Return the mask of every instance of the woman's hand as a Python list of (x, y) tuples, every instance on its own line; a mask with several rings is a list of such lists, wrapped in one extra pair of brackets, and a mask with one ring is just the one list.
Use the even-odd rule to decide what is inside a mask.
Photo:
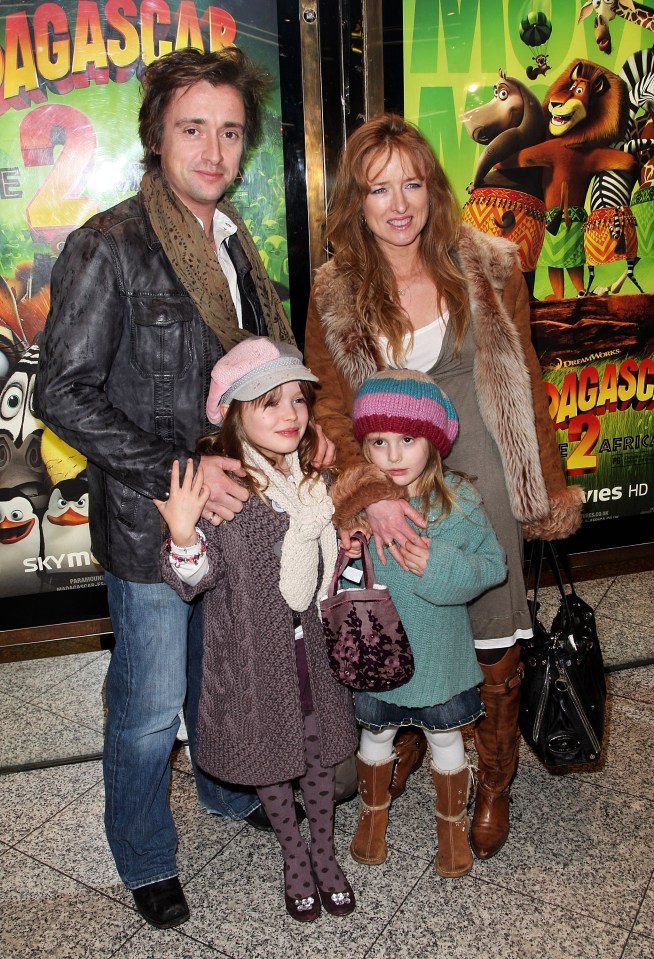
[(238, 460), (220, 456), (201, 456), (200, 463), (206, 485), (210, 492), (202, 514), (205, 519), (213, 525), (217, 525), (224, 520), (232, 520), (236, 514), (242, 510), (249, 497), (249, 491), (237, 482), (230, 474), (245, 477), (246, 473)]
[(406, 521), (409, 519), (423, 530), (427, 524), (421, 514), (406, 500), (397, 500), (383, 500), (370, 505), (366, 509), (366, 516), (375, 540), (375, 545), (378, 557), (384, 566), (387, 562), (385, 548), (393, 556), (402, 568), (409, 571), (401, 550), (410, 542), (417, 545), (421, 545), (421, 535)]
[(183, 480), (180, 486), (180, 476), (179, 461), (175, 460), (172, 465), (169, 498), (165, 501), (155, 499), (153, 502), (168, 525), (172, 541), (179, 547), (193, 546), (197, 540), (195, 527), (201, 516), (209, 495), (209, 488), (205, 485), (202, 467), (198, 467), (195, 476), (193, 460), (187, 459)]

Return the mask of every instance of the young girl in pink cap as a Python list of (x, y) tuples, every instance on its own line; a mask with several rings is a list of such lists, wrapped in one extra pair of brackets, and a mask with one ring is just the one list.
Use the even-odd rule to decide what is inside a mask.
[(366, 528), (364, 504), (386, 498), (408, 498), (427, 523), (419, 545), (409, 541), (398, 551), (407, 569), (390, 552), (385, 567), (371, 550), (377, 579), (389, 587), (414, 653), (415, 673), (406, 684), (388, 692), (356, 693), (356, 717), (362, 728), (357, 763), (360, 797), (359, 824), (350, 848), (353, 858), (365, 864), (381, 864), (387, 857), (386, 835), (391, 797), (389, 789), (395, 760), (393, 741), (399, 729), (409, 725), (422, 727), (431, 751), (431, 769), (436, 794), (437, 872), (446, 878), (469, 874), (473, 863), (468, 834), (467, 806), (473, 782), (466, 758), (461, 729), (483, 714), (478, 685), (483, 677), (476, 658), (466, 603), (506, 578), (505, 555), (482, 508), (480, 496), (465, 478), (444, 468), (441, 460), (448, 456), (458, 432), (458, 417), (451, 402), (426, 373), (391, 369), (372, 375), (359, 389), (353, 403), (353, 429), (367, 462), (342, 472), (334, 486), (335, 522), (340, 529)]
[[(234, 346), (214, 367), (206, 417), (221, 430), (200, 441), (200, 454), (219, 454), (240, 460), (246, 474), (241, 480), (251, 494), (242, 511), (229, 522), (199, 520), (208, 496), (201, 469), (188, 462), (183, 478), (174, 464), (168, 501), (155, 501), (171, 533), (162, 553), (163, 578), (187, 601), (204, 592), (204, 636), (203, 679), (197, 733), (197, 759), (202, 769), (222, 780), (255, 787), (283, 851), (286, 910), (296, 921), (315, 920), (322, 908), (334, 915), (348, 915), (355, 907), (355, 896), (335, 856), (333, 837), (334, 767), (353, 753), (357, 740), (351, 693), (337, 683), (329, 667), (316, 598), (325, 593), (337, 559), (336, 533), (332, 523), (333, 506), (324, 479), (310, 464), (315, 438), (313, 412), (315, 378), (294, 346), (251, 337)], [(312, 838), (309, 850), (297, 825), (292, 781), (299, 780)]]

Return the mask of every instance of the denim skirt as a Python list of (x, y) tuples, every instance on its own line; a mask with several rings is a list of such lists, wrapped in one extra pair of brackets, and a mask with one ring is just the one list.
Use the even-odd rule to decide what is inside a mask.
[(355, 692), (355, 715), (358, 724), (375, 733), (387, 727), (418, 726), (430, 731), (440, 731), (459, 728), (470, 724), (484, 714), (484, 708), (481, 701), (479, 687), (475, 686), (456, 695), (446, 702), (432, 706), (420, 707), (403, 706), (386, 702), (373, 695), (363, 692)]

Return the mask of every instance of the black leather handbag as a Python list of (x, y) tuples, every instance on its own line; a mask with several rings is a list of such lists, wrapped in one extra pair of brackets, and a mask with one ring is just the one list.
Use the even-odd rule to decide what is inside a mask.
[[(563, 563), (571, 591), (566, 592), (556, 551), (550, 542), (535, 543), (531, 564), (534, 569), (534, 594), (530, 604), (534, 637), (521, 641), (524, 677), (521, 689), (519, 724), (523, 737), (547, 767), (597, 763), (601, 756), (605, 714), (606, 688), (603, 659), (596, 629), (594, 610), (575, 591), (568, 564)], [(550, 628), (546, 628), (538, 618), (538, 590), (545, 553), (560, 591), (560, 603)]]

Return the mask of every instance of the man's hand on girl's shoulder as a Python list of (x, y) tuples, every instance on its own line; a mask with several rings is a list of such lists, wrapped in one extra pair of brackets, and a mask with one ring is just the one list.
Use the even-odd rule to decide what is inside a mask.
[(242, 510), (249, 497), (249, 491), (234, 479), (233, 475), (243, 477), (247, 475), (239, 460), (221, 456), (208, 456), (203, 455), (200, 459), (200, 465), (203, 471), (205, 484), (210, 490), (209, 497), (205, 505), (202, 515), (208, 522), (218, 525), (223, 520), (229, 521)]

